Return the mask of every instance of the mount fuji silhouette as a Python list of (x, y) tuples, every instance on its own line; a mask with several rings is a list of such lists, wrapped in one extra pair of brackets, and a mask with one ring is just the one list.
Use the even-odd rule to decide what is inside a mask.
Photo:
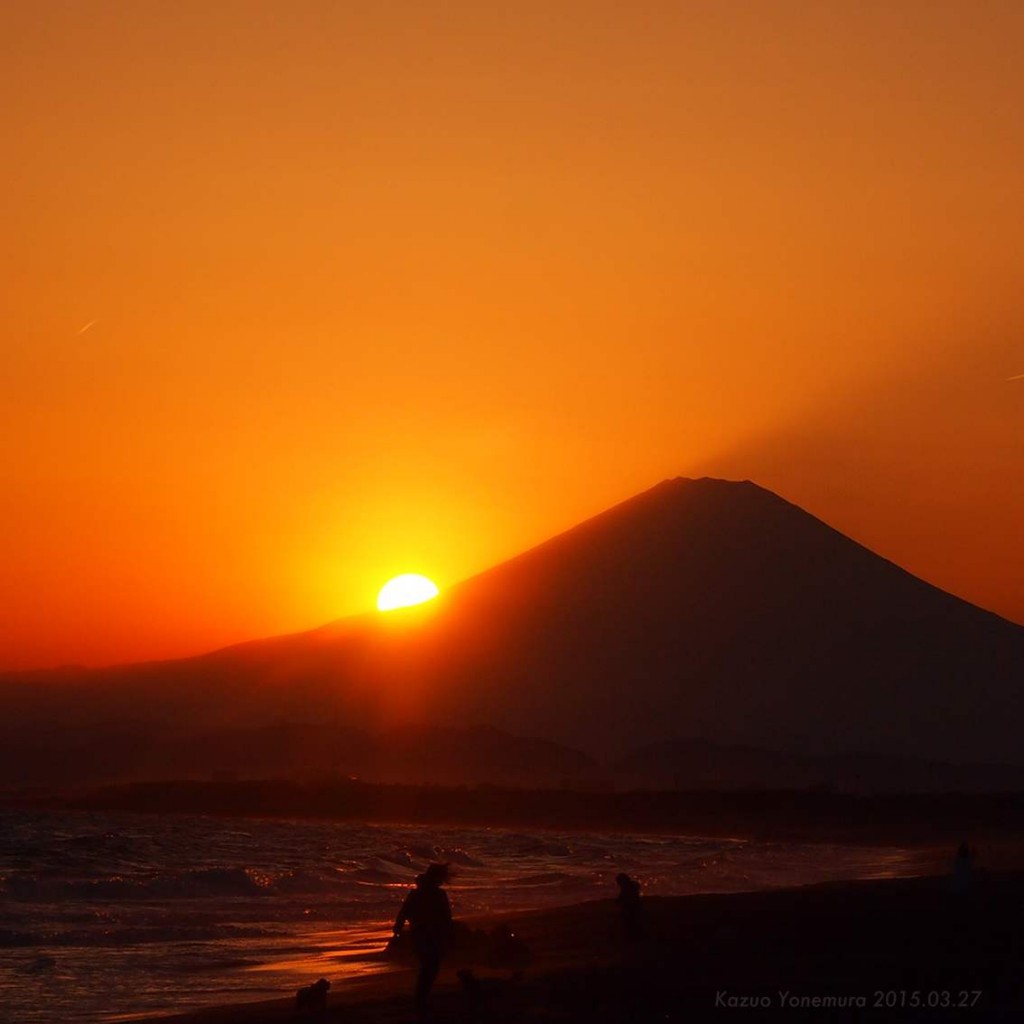
[(247, 643), (198, 657), (110, 668), (21, 673), (0, 678), (4, 722), (0, 734), (11, 753), (0, 761), (0, 779), (10, 782), (28, 737), (74, 735), (80, 747), (110, 736), (152, 751), (169, 738), (187, 746), (199, 736), (292, 723), (329, 730), (335, 747), (358, 749), (367, 736), (420, 727), (461, 730), (488, 726), (511, 743), (508, 733), (544, 739), (565, 763), (564, 744), (606, 760), (648, 745), (680, 740), (809, 756), (869, 755), (1024, 765), (1024, 628), (930, 586), (778, 496), (749, 482), (671, 479), (490, 570), (456, 585), (427, 606), (348, 619), (300, 634)]

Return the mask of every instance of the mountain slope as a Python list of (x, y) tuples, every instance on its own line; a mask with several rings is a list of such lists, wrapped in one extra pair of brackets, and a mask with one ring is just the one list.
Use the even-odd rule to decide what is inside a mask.
[(427, 607), (349, 620), (303, 634), (244, 644), (198, 658), (53, 676), (41, 673), (6, 678), (1, 685), (8, 728), (99, 730), (114, 722), (149, 732), (252, 726), (288, 720), (378, 729), (419, 721), (445, 726), (491, 724), (516, 734), (541, 737), (604, 756), (678, 737), (809, 754), (855, 751), (947, 760), (1024, 763), (1019, 737), (1024, 721), (1024, 628), (968, 604), (907, 574), (790, 503), (751, 483), (678, 479), (665, 482), (452, 589)]
[(856, 749), (961, 759), (1021, 759), (1017, 740), (1023, 714), (1024, 629), (924, 583), (775, 495), (748, 482), (672, 480), (664, 483), (454, 590), (445, 664), (444, 711), (457, 717), (464, 702), (515, 730), (526, 725), (572, 743), (610, 751), (681, 735), (812, 752)]

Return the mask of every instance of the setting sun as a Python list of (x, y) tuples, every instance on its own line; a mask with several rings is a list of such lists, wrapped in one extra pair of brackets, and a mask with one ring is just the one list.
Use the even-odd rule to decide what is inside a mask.
[(433, 582), (424, 576), (416, 574), (402, 574), (388, 581), (381, 589), (377, 598), (377, 608), (382, 612), (426, 602), (438, 596), (439, 590)]

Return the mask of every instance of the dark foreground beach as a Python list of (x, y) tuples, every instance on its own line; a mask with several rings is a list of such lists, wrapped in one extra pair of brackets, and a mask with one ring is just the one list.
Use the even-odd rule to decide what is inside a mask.
[[(433, 998), (433, 1020), (440, 1022), (609, 1022), (756, 1019), (770, 1012), (791, 1020), (880, 1019), (941, 1021), (1014, 1019), (1024, 1011), (1024, 871), (979, 872), (968, 894), (953, 893), (948, 876), (836, 883), (775, 891), (646, 899), (642, 935), (631, 941), (622, 932), (614, 901), (598, 901), (552, 910), (502, 915), (534, 953), (524, 971), (498, 970), (454, 952), (444, 967)], [(412, 968), (399, 966), (392, 972), (348, 982), (338, 971), (323, 1014), (297, 1015), (293, 999), (215, 1009), (160, 1019), (166, 1024), (258, 1024), (302, 1020), (397, 1023), (412, 1020)], [(478, 983), (470, 993), (456, 976), (456, 970), (469, 965)], [(474, 928), (492, 926), (495, 918), (468, 921)]]

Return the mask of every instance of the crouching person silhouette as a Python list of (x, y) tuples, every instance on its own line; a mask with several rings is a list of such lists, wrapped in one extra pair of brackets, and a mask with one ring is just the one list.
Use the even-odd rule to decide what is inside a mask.
[(447, 882), (449, 875), (449, 864), (433, 863), (416, 880), (416, 887), (408, 893), (396, 918), (394, 926), (394, 937), (400, 936), (406, 922), (410, 923), (412, 943), (419, 967), (415, 993), (416, 1011), (421, 1020), (426, 1018), (429, 994), (439, 971), (442, 959), (452, 940), (452, 918), (448, 895), (441, 886)]
[(634, 941), (642, 935), (641, 900), (641, 884), (626, 873), (619, 873), (615, 878), (620, 891), (617, 897), (623, 933), (627, 940)]

